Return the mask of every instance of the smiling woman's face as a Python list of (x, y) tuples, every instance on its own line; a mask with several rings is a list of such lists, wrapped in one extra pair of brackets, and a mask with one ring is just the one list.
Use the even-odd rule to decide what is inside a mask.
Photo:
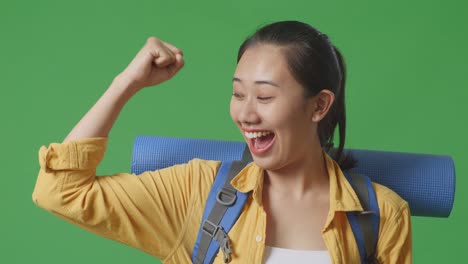
[(247, 49), (240, 59), (235, 72), (233, 82), (233, 95), (230, 106), (230, 113), (233, 120), (240, 129), (250, 149), (256, 164), (265, 169), (275, 170), (294, 165), (296, 162), (300, 162), (307, 154), (308, 148), (313, 147), (317, 139), (317, 122), (313, 120), (314, 102), (313, 98), (306, 98), (304, 89), (295, 79), (290, 72), (281, 47), (269, 44), (257, 44)]

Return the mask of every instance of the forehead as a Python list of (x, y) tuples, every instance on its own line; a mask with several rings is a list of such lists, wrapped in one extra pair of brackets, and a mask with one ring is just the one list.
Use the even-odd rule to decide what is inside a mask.
[(270, 44), (257, 44), (247, 49), (242, 56), (238, 63), (234, 76), (235, 77), (247, 82), (254, 82), (257, 80), (271, 80), (281, 85), (282, 82), (284, 84), (295, 80), (290, 73), (284, 53), (284, 47)]

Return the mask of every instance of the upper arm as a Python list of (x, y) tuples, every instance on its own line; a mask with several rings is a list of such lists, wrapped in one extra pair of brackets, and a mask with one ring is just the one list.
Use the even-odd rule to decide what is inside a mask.
[[(124, 243), (153, 255), (163, 258), (171, 251), (176, 244), (185, 222), (189, 216), (192, 198), (192, 194), (212, 182), (219, 163), (213, 161), (193, 160), (186, 164), (177, 165), (156, 171), (148, 171), (138, 175), (127, 173), (120, 173), (112, 175), (100, 176), (95, 175), (96, 168), (104, 152), (103, 142), (91, 141), (85, 142), (74, 142), (55, 145), (48, 148), (40, 153), (41, 168), (33, 195), (33, 200), (40, 206), (66, 220), (96, 234)], [(74, 161), (74, 154), (79, 162)]]
[[(193, 160), (186, 164), (177, 165), (156, 171), (147, 171), (138, 176), (131, 174), (122, 173), (109, 176), (97, 177), (95, 183), (96, 197), (103, 201), (94, 202), (95, 209), (87, 212), (97, 219), (83, 219), (84, 224), (97, 220), (110, 225), (107, 229), (112, 232), (112, 236), (118, 236), (125, 243), (146, 251), (151, 250), (155, 254), (163, 258), (170, 252), (177, 243), (181, 232), (184, 228), (185, 223), (190, 217), (191, 208), (193, 204), (193, 193), (202, 188), (199, 184), (210, 186), (203, 182), (210, 182), (216, 172), (216, 163), (199, 160)], [(112, 219), (110, 223), (105, 219)]]

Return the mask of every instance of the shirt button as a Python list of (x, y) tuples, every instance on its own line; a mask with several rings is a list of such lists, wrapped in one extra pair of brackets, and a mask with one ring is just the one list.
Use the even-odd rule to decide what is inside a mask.
[(259, 242), (263, 241), (262, 240), (262, 236), (258, 235), (256, 237), (256, 241)]

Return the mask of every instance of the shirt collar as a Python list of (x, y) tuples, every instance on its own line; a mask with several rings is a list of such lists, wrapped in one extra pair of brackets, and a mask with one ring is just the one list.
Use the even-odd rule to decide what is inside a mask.
[(253, 199), (262, 205), (262, 194), (263, 186), (264, 170), (256, 165), (254, 162), (251, 162), (236, 175), (231, 182), (231, 184), (234, 188), (240, 192), (245, 193), (253, 191)]
[[(330, 205), (329, 216), (327, 222), (327, 226), (333, 217), (336, 211), (362, 211), (363, 209), (356, 194), (340, 168), (336, 161), (331, 158), (324, 150), (323, 152), (330, 182)], [(231, 182), (232, 186), (239, 191), (245, 193), (253, 191), (253, 199), (261, 205), (262, 203), (262, 194), (263, 186), (264, 170), (253, 162), (249, 164), (236, 175)]]

